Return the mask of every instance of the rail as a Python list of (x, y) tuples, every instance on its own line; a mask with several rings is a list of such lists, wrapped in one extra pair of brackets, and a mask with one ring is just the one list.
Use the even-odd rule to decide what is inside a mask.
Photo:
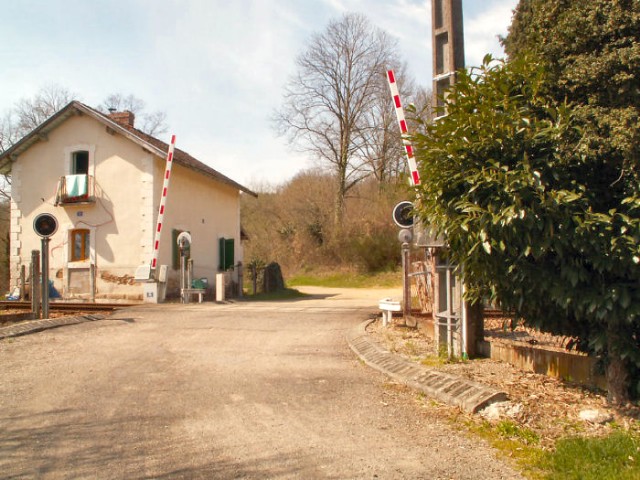
[[(50, 302), (49, 309), (55, 311), (76, 311), (80, 310), (85, 311), (100, 311), (113, 310), (132, 306), (137, 304), (123, 303), (93, 303), (71, 302)], [(0, 301), (0, 316), (3, 310), (31, 310), (31, 302), (19, 301)]]

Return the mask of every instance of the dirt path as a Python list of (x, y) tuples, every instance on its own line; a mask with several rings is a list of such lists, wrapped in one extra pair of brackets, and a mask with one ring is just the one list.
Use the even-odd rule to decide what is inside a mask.
[(129, 479), (222, 478), (324, 478), (491, 479), (520, 478), (518, 474), (496, 458), (490, 448), (449, 429), (448, 425), (429, 415), (409, 391), (388, 382), (385, 378), (357, 361), (345, 342), (344, 333), (375, 311), (380, 291), (371, 293), (325, 290), (304, 299), (289, 302), (144, 306), (123, 311), (105, 320), (66, 327), (0, 342), (0, 470), (7, 478), (125, 478)]

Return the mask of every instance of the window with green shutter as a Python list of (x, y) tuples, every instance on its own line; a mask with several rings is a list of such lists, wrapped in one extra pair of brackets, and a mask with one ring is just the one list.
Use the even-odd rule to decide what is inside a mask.
[(228, 270), (234, 266), (234, 239), (226, 239), (222, 236), (219, 240), (219, 270), (224, 271)]

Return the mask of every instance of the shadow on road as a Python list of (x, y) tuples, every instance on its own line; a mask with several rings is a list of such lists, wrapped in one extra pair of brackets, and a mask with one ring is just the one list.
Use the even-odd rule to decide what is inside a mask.
[[(166, 418), (150, 416), (122, 416), (108, 420), (101, 417), (89, 422), (79, 419), (88, 417), (86, 412), (70, 409), (59, 409), (36, 414), (5, 416), (0, 418), (0, 468), (3, 478), (104, 478), (150, 479), (203, 478), (272, 478), (277, 477), (296, 478), (304, 476), (300, 464), (290, 465), (291, 453), (244, 460), (225, 457), (213, 447), (206, 448), (192, 438), (184, 436), (177, 441), (175, 436), (161, 434)], [(174, 439), (172, 443), (162, 443), (161, 437)]]

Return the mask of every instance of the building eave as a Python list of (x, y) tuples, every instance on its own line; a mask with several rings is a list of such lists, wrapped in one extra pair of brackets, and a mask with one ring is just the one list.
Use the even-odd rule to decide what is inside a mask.
[[(71, 117), (78, 115), (86, 115), (100, 122), (113, 134), (119, 134), (137, 144), (150, 153), (162, 159), (166, 158), (168, 145), (160, 140), (133, 128), (127, 128), (109, 118), (110, 117), (78, 101), (72, 101), (37, 127), (11, 147), (0, 154), (0, 173), (6, 174), (10, 172), (12, 163), (23, 153), (34, 145), (41, 141), (46, 141), (49, 133)], [(257, 197), (256, 193), (222, 174), (191, 156), (186, 152), (176, 148), (176, 153), (174, 157), (175, 163), (221, 183), (228, 185), (250, 195)]]

